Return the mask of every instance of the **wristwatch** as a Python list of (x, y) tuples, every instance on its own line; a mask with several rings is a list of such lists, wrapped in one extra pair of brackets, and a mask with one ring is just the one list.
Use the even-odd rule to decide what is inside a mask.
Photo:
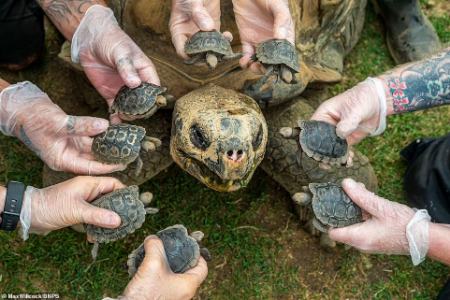
[(8, 181), (7, 187), (4, 210), (1, 214), (2, 221), (0, 225), (0, 230), (9, 231), (14, 231), (20, 219), (20, 215), (22, 206), (25, 189), (25, 185), (23, 183), (15, 181)]

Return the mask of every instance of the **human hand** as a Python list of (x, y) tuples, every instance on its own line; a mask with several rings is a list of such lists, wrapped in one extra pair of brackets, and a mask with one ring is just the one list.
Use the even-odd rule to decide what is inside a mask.
[(251, 58), (255, 53), (255, 47), (262, 42), (271, 39), (286, 39), (293, 44), (295, 44), (295, 34), (294, 23), (290, 13), (288, 1), (284, 0), (269, 1), (265, 0), (233, 0), (235, 16), (238, 27), (243, 50), (243, 56), (240, 61), (241, 68), (249, 68), (256, 73), (262, 73), (262, 66), (258, 63), (253, 62)]
[[(210, 31), (215, 30), (220, 31), (221, 24), (220, 19), (221, 14), (220, 7), (220, 0), (211, 0), (207, 1), (201, 0), (172, 0), (172, 7), (169, 25), (172, 37), (172, 41), (178, 55), (184, 59), (189, 59), (184, 49), (186, 41), (193, 35), (199, 31)], [(231, 41), (233, 37), (230, 32), (223, 32), (224, 36)]]
[[(143, 81), (159, 85), (161, 84), (154, 65), (151, 61), (134, 42), (119, 26), (115, 18), (111, 9), (100, 5), (93, 5), (87, 10), (76, 31), (72, 39), (71, 53), (72, 59), (75, 63), (80, 63), (84, 71), (91, 82), (97, 90), (106, 100), (110, 108), (118, 91), (124, 84), (132, 88), (139, 86)], [(120, 122), (119, 116), (115, 115), (110, 119), (114, 123)]]
[(0, 93), (0, 130), (7, 135), (13, 135), (20, 139), (26, 146), (34, 152), (53, 170), (70, 172), (80, 174), (103, 174), (125, 169), (124, 165), (109, 165), (97, 162), (91, 153), (92, 137), (101, 133), (107, 129), (109, 125), (108, 121), (99, 118), (71, 116), (66, 114), (44, 93), (36, 86), (29, 82), (22, 82), (8, 87)]
[(148, 236), (144, 243), (145, 251), (146, 254), (142, 263), (134, 276), (127, 286), (123, 295), (124, 299), (131, 300), (140, 299), (138, 300), (155, 299), (189, 299), (193, 298), (199, 286), (206, 278), (208, 271), (206, 262), (201, 256), (197, 266), (189, 270), (184, 273), (178, 274), (172, 272), (168, 263), (162, 241), (155, 236)]
[(410, 254), (410, 249), (407, 234), (407, 227), (411, 220), (415, 214), (414, 210), (405, 205), (384, 199), (365, 189), (364, 185), (356, 182), (351, 179), (345, 179), (342, 184), (343, 188), (347, 194), (368, 216), (364, 222), (355, 224), (347, 227), (332, 229), (329, 230), (329, 235), (331, 239), (351, 246), (361, 251), (371, 253), (398, 254)]
[[(114, 212), (88, 204), (103, 194), (125, 187), (120, 181), (114, 178), (104, 177), (77, 177), (67, 181), (42, 189), (38, 189), (28, 186), (25, 192), (23, 207), (21, 214), (21, 223), (23, 227), (29, 227), (31, 233), (47, 233), (62, 228), (77, 224), (85, 223), (107, 228), (115, 228), (119, 226), (121, 222), (120, 217)], [(28, 228), (24, 230), (25, 235), (24, 240), (27, 236)]]
[(342, 138), (346, 138), (350, 145), (356, 144), (369, 134), (374, 135), (380, 134), (384, 131), (386, 124), (386, 99), (383, 88), (380, 89), (377, 85), (381, 85), (381, 81), (370, 78), (360, 83), (354, 87), (328, 100), (320, 105), (311, 118), (313, 120), (322, 121), (327, 122), (336, 126), (336, 134)]

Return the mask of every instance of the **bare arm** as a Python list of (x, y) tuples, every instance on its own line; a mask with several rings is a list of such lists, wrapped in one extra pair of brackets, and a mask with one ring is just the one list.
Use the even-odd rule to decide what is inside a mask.
[(437, 260), (449, 266), (450, 266), (450, 225), (444, 224), (431, 223), (429, 229), (429, 247), (428, 256), (433, 259)]
[(66, 39), (70, 41), (81, 20), (88, 8), (96, 4), (107, 6), (103, 0), (36, 0), (42, 8), (46, 14), (52, 21), (58, 29), (65, 37)]
[(379, 77), (385, 83), (385, 87), (387, 100), (387, 111), (388, 115), (425, 109), (446, 104), (450, 104), (450, 47), (440, 53), (428, 59), (401, 66)]
[(1, 91), (10, 85), (9, 83), (4, 80), (0, 78), (0, 91)]

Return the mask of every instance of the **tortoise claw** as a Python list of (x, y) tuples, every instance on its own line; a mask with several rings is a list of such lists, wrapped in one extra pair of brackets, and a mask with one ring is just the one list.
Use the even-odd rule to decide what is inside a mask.
[(296, 127), (293, 128), (289, 127), (284, 127), (280, 128), (279, 132), (284, 138), (289, 139), (297, 139), (299, 136), (300, 132), (300, 128)]
[(159, 212), (159, 208), (152, 207), (149, 207), (145, 208), (145, 210), (147, 215), (157, 214)]

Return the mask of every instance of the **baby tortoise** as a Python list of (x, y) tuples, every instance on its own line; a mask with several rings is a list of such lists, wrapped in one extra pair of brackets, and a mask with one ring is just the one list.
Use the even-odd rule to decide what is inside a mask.
[(94, 138), (92, 146), (92, 152), (97, 161), (109, 164), (124, 164), (126, 165), (136, 161), (135, 177), (141, 173), (143, 163), (140, 157), (141, 148), (147, 151), (153, 151), (161, 145), (161, 141), (156, 138), (145, 136), (146, 132), (145, 128), (139, 126), (127, 124), (116, 124), (108, 127), (106, 131)]
[(267, 70), (265, 77), (265, 80), (275, 74), (277, 81), (280, 77), (287, 83), (295, 83), (295, 74), (299, 72), (300, 68), (298, 54), (295, 46), (286, 40), (272, 39), (262, 43), (257, 46), (255, 56), (253, 57), (255, 61), (259, 61)]
[(303, 205), (307, 205), (312, 204), (312, 207), (315, 218), (312, 224), (318, 230), (326, 233), (329, 228), (339, 228), (355, 224), (363, 221), (361, 209), (349, 198), (340, 185), (328, 182), (329, 183), (309, 183), (309, 190), (312, 194), (312, 200), (310, 194), (306, 193), (302, 193)]
[[(200, 249), (199, 243), (205, 235), (200, 231), (193, 232), (189, 236), (187, 229), (182, 225), (177, 224), (160, 231), (156, 235), (162, 240), (167, 259), (171, 270), (175, 273), (183, 273), (197, 265), (201, 254), (206, 260), (210, 260), (208, 249), (204, 248)], [(143, 243), (129, 255), (127, 263), (129, 276), (133, 277), (144, 258), (145, 254), (144, 244)]]
[(310, 120), (311, 121), (304, 121), (302, 120), (298, 122), (299, 127), (294, 128), (284, 127), (280, 129), (280, 134), (287, 138), (291, 137), (295, 138), (299, 137), (299, 142), (302, 149), (306, 154), (308, 156), (314, 159), (325, 163), (338, 165), (339, 164), (346, 164), (349, 157), (349, 148), (346, 140), (339, 137), (336, 133), (336, 127), (326, 122)]
[(104, 228), (89, 224), (85, 224), (85, 229), (89, 239), (94, 241), (95, 243), (91, 253), (93, 258), (96, 258), (98, 251), (98, 247), (100, 243), (108, 243), (122, 238), (140, 228), (144, 222), (146, 214), (154, 214), (158, 212), (158, 209), (149, 207), (145, 209), (145, 206), (151, 203), (153, 196), (150, 192), (142, 193), (140, 196), (138, 186), (130, 186), (125, 188), (114, 191), (99, 198), (91, 203), (96, 206), (116, 212), (121, 217), (121, 225), (115, 229)]
[(167, 101), (173, 99), (173, 97), (166, 94), (167, 88), (155, 85), (144, 81), (142, 84), (135, 88), (130, 88), (127, 86), (123, 86), (119, 91), (110, 109), (111, 114), (117, 113), (122, 120), (131, 121), (137, 119), (146, 119), (153, 115), (158, 109), (167, 105)]
[(185, 45), (185, 53), (192, 57), (184, 62), (187, 64), (194, 64), (194, 63), (206, 61), (208, 66), (214, 69), (220, 60), (228, 60), (238, 58), (242, 55), (238, 54), (235, 54), (231, 47), (230, 41), (221, 33), (217, 31), (199, 31), (188, 40)]

